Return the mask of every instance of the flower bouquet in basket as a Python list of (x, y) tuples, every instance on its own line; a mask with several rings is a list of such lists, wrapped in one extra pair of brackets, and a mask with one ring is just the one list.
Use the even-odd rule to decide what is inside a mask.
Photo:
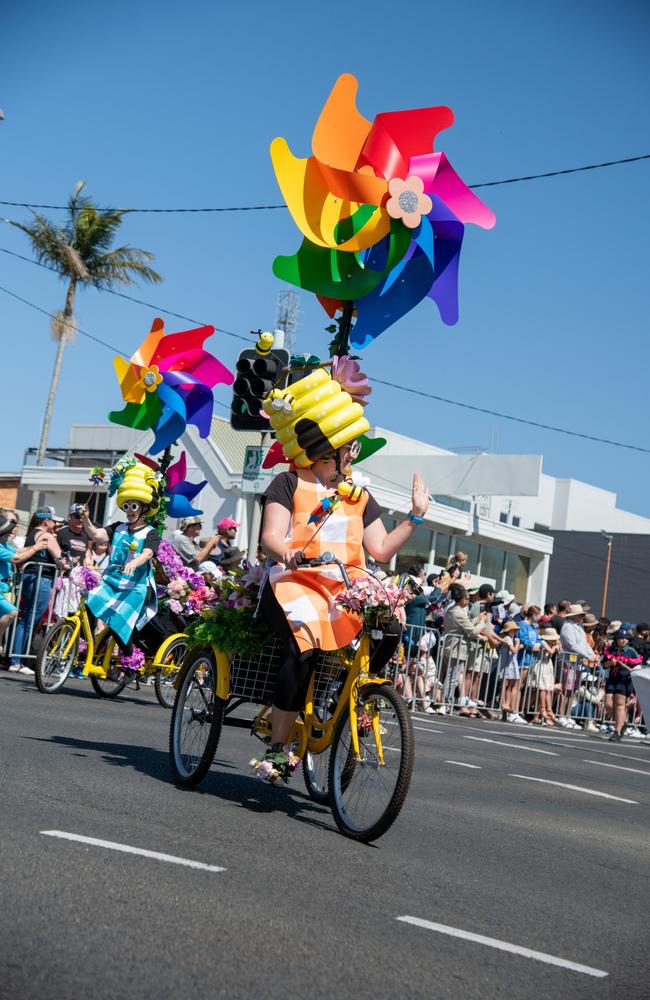
[(187, 628), (188, 646), (211, 645), (232, 656), (255, 653), (274, 638), (274, 633), (261, 615), (255, 617), (263, 571), (261, 567), (257, 566), (248, 569), (240, 568), (231, 575), (225, 576), (218, 580), (212, 589), (214, 597), (209, 606), (204, 606)]
[(409, 594), (388, 581), (382, 582), (371, 576), (359, 576), (352, 581), (350, 586), (339, 593), (335, 599), (337, 605), (343, 609), (356, 615), (362, 620), (364, 630), (370, 633), (372, 638), (377, 639), (381, 638), (385, 629), (391, 620), (395, 618), (403, 624), (405, 623), (404, 605), (409, 598)]

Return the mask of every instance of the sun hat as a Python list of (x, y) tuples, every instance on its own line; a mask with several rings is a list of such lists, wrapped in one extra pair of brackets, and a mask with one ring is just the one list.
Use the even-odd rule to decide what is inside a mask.
[(497, 592), (496, 597), (497, 602), (501, 604), (507, 605), (515, 600), (515, 595), (511, 593), (506, 589)]
[(560, 639), (558, 632), (552, 627), (541, 630), (540, 635), (542, 639), (547, 639), (552, 641), (556, 641)]
[(244, 559), (245, 553), (241, 550), (231, 546), (218, 561), (218, 565), (222, 567), (237, 566)]
[(505, 632), (519, 631), (519, 626), (516, 621), (511, 620), (507, 620), (501, 627), (500, 634), (502, 634)]
[(611, 621), (607, 631), (607, 635), (613, 635), (621, 628), (622, 622), (618, 620)]
[(598, 620), (593, 613), (585, 613), (585, 620), (583, 624), (583, 628), (592, 628), (598, 625)]
[(233, 528), (237, 528), (241, 525), (230, 517), (228, 516), (221, 519), (217, 524), (217, 529), (223, 531)]
[(195, 515), (182, 519), (180, 531), (182, 532), (188, 527), (195, 524), (202, 525), (202, 518), (198, 516)]
[(581, 605), (577, 604), (571, 604), (567, 612), (567, 617), (581, 616), (585, 613)]
[(516, 601), (512, 601), (507, 607), (508, 613), (514, 616), (520, 613), (522, 609), (522, 605), (518, 604)]
[(199, 572), (204, 574), (209, 573), (216, 576), (222, 575), (219, 567), (213, 560), (207, 560), (199, 564)]

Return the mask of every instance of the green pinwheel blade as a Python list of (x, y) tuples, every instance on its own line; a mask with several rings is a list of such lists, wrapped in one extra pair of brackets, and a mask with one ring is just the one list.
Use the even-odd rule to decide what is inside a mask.
[(411, 240), (411, 233), (404, 225), (391, 226), (386, 264), (382, 270), (373, 270), (362, 263), (357, 253), (321, 248), (305, 238), (297, 254), (276, 257), (273, 264), (273, 273), (280, 279), (324, 297), (345, 300), (357, 300), (369, 294), (383, 281), (392, 269), (405, 255)]
[(387, 440), (383, 438), (371, 438), (366, 435), (362, 435), (359, 439), (360, 447), (360, 451), (358, 457), (352, 461), (353, 465), (359, 464), (373, 455), (386, 445)]
[(146, 430), (151, 429), (161, 416), (162, 406), (155, 393), (146, 393), (142, 403), (127, 403), (121, 411), (110, 411), (107, 417), (111, 422), (139, 430)]

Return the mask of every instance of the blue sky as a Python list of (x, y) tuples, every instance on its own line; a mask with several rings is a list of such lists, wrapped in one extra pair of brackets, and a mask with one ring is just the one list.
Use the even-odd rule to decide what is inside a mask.
[[(80, 177), (99, 204), (139, 207), (266, 204), (281, 201), (268, 156), (269, 140), (283, 134), (297, 155), (307, 155), (317, 114), (339, 72), (352, 71), (360, 80), (358, 107), (369, 119), (379, 111), (438, 104), (450, 105), (457, 121), (437, 142), (468, 184), (649, 153), (648, 6), (636, 2), (483, 3), (460, 0), (453, 5), (332, 0), (326, 4), (246, 2), (140, 2), (29, 4), (10, 0), (4, 7), (0, 51), (0, 199), (62, 204)], [(649, 295), (647, 237), (650, 221), (647, 193), (650, 160), (598, 171), (483, 190), (482, 195), (498, 216), (492, 232), (468, 226), (461, 263), (459, 323), (444, 327), (432, 302), (424, 302), (364, 351), (364, 366), (370, 375), (527, 418), (646, 447)], [(238, 333), (272, 325), (279, 284), (270, 271), (274, 255), (294, 252), (300, 238), (286, 210), (268, 212), (200, 215), (132, 215), (123, 224), (124, 241), (153, 251), (165, 284), (125, 291), (169, 309)], [(546, 472), (587, 480), (618, 492), (621, 505), (649, 516), (650, 456), (544, 432), (377, 386), (369, 415), (375, 422), (445, 447), (495, 444), (501, 453), (542, 453)], [(54, 353), (47, 318), (0, 292), (0, 317), (3, 352), (3, 434), (0, 446), (0, 470), (19, 468), (24, 448), (36, 444)], [(120, 400), (109, 351), (81, 337), (67, 352), (49, 443), (64, 445), (70, 422), (100, 422)], [(78, 295), (77, 312), (80, 327), (130, 353), (148, 330), (153, 311), (93, 290)], [(0, 253), (0, 284), (50, 311), (63, 307), (64, 286), (51, 274)], [(303, 292), (298, 348), (326, 353), (325, 313)], [(243, 343), (218, 333), (208, 344), (231, 367)], [(26, 238), (0, 223), (0, 246), (28, 255)], [(24, 220), (27, 210), (0, 208), (0, 214)], [(189, 326), (168, 318), (169, 332)], [(230, 402), (223, 386), (216, 398)]]

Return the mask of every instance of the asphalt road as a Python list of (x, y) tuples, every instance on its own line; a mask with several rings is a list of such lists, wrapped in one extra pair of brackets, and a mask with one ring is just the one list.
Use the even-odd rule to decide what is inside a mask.
[[(329, 810), (309, 800), (299, 774), (288, 788), (272, 789), (247, 774), (247, 761), (259, 745), (241, 730), (225, 729), (212, 771), (198, 790), (181, 790), (171, 782), (167, 754), (169, 718), (149, 689), (108, 702), (98, 700), (85, 681), (71, 681), (58, 696), (41, 696), (30, 678), (2, 673), (0, 677), (0, 998), (15, 1000), (86, 1000), (232, 998), (426, 998), (606, 998), (650, 996), (648, 942), (650, 919), (650, 746), (630, 740), (615, 746), (600, 736), (439, 717), (416, 716), (416, 766), (407, 804), (391, 830), (373, 846), (355, 844), (338, 833)], [(199, 862), (220, 870), (199, 869), (45, 834), (43, 830), (100, 840)], [(512, 950), (512, 946), (548, 956), (542, 959)], [(579, 968), (549, 964), (554, 957)]]

